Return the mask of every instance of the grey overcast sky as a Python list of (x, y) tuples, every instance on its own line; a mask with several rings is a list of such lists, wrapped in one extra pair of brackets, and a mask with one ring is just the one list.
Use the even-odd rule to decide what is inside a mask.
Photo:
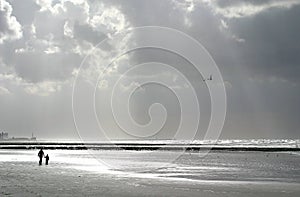
[[(225, 124), (221, 135), (221, 139), (278, 138), (300, 138), (300, 0), (148, 0), (93, 0), (89, 1), (79, 0), (0, 0), (0, 131), (8, 131), (10, 136), (30, 136), (32, 132), (40, 139), (77, 139), (78, 135), (74, 124), (72, 112), (72, 87), (81, 62), (91, 51), (96, 44), (114, 34), (133, 27), (148, 26), (162, 26), (177, 29), (195, 38), (208, 50), (221, 71), (225, 84), (227, 95), (227, 112)], [(155, 61), (177, 66), (196, 87), (199, 98), (203, 96), (200, 106), (205, 111), (210, 102), (204, 102), (207, 92), (201, 76), (194, 75), (188, 63), (181, 58), (169, 52), (155, 49), (144, 49), (131, 53), (116, 61), (109, 74), (101, 82), (97, 91), (97, 101), (101, 105), (102, 100), (112, 88), (113, 82), (126, 70), (135, 64)], [(180, 109), (175, 95), (164, 88), (153, 86), (140, 88), (130, 103), (131, 113), (136, 122), (145, 124), (150, 121), (147, 111), (151, 103), (158, 102), (164, 105), (168, 112), (168, 116), (165, 126), (154, 138), (172, 138), (180, 119)], [(114, 46), (108, 46), (96, 54), (89, 67), (81, 71), (88, 87), (88, 81), (100, 73), (106, 58), (110, 58), (119, 47), (126, 47), (131, 44), (124, 42)], [(110, 138), (131, 138), (114, 127), (109, 118), (107, 108), (100, 108), (101, 119), (111, 128), (108, 132)], [(178, 77), (162, 70), (157, 73), (154, 65), (143, 70), (155, 79), (173, 80)], [(79, 121), (86, 127), (86, 131), (99, 132), (88, 122), (95, 117), (84, 117)], [(203, 115), (196, 139), (200, 139), (206, 127), (208, 116)], [(136, 85), (133, 81), (122, 85), (124, 92)], [(80, 99), (85, 99), (87, 86), (78, 91)], [(137, 71), (131, 78), (142, 76)], [(182, 83), (173, 85), (180, 88)], [(88, 99), (84, 102), (92, 102)]]

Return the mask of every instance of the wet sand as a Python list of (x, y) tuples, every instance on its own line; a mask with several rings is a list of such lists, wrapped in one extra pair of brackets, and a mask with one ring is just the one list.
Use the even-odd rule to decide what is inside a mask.
[(164, 154), (173, 154), (168, 152), (160, 153), (156, 156), (157, 161), (138, 160), (144, 157), (143, 153), (110, 151), (98, 151), (101, 158), (109, 158), (116, 162), (124, 164), (119, 170), (113, 169), (100, 163), (88, 151), (45, 150), (50, 156), (50, 166), (38, 165), (37, 151), (31, 150), (0, 150), (0, 196), (257, 196), (298, 196), (300, 192), (300, 169), (299, 165), (300, 157), (298, 153), (275, 153), (253, 152), (248, 153), (238, 152), (220, 152), (212, 153), (204, 158), (197, 157), (197, 153), (186, 153), (176, 160), (173, 164), (168, 167), (148, 172), (134, 172), (131, 168), (133, 163), (140, 165), (159, 162), (160, 156), (164, 158)]

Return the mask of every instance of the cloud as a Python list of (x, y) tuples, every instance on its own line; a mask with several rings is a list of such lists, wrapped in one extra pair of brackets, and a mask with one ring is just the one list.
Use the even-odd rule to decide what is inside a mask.
[(30, 83), (25, 86), (24, 91), (29, 94), (33, 95), (42, 96), (48, 96), (61, 90), (62, 88), (62, 84), (60, 83), (55, 82), (51, 81), (42, 81), (44, 82), (36, 83)]
[(66, 21), (64, 25), (64, 35), (68, 37), (73, 38), (74, 34), (73, 36), (73, 25), (70, 25), (72, 24), (68, 21)]
[[(52, 95), (61, 91), (61, 90), (64, 86), (68, 86), (70, 85), (70, 81), (59, 81), (61, 82), (55, 81), (46, 81), (34, 83), (30, 82), (28, 82), (19, 77), (14, 73), (10, 74), (0, 74), (0, 84), (2, 84), (12, 89), (16, 90), (17, 93), (24, 92), (29, 95), (43, 96), (43, 97)], [(12, 93), (7, 88), (0, 86), (0, 94), (2, 95)]]
[(252, 75), (274, 76), (291, 81), (299, 81), (300, 66), (300, 59), (297, 54), (299, 50), (300, 38), (299, 34), (300, 30), (300, 25), (297, 20), (300, 16), (300, 5), (292, 7), (288, 10), (284, 9), (276, 10), (268, 12), (264, 12), (250, 18), (242, 18), (228, 22), (232, 32), (233, 31), (239, 37), (244, 39), (245, 43), (237, 47), (237, 54), (239, 57), (238, 62), (242, 65), (246, 66)]
[(124, 15), (117, 8), (113, 7), (108, 7), (110, 8), (104, 8), (101, 14), (95, 14), (94, 17), (93, 15), (89, 21), (89, 25), (95, 29), (95, 30), (104, 29), (109, 33), (112, 32), (117, 33), (125, 29), (129, 26), (127, 21), (126, 20)]
[[(300, 43), (299, 33), (300, 29), (298, 18), (300, 18), (299, 0), (267, 0), (263, 1), (247, 0), (175, 0), (169, 1), (153, 0), (149, 1), (129, 0), (125, 2), (118, 0), (87, 1), (83, 0), (30, 0), (24, 1), (1, 0), (0, 18), (0, 91), (6, 95), (8, 90), (14, 99), (4, 100), (6, 96), (0, 97), (1, 114), (0, 123), (14, 131), (35, 129), (51, 131), (56, 129), (56, 135), (61, 134), (65, 131), (74, 129), (70, 104), (72, 82), (79, 71), (79, 66), (86, 55), (92, 54), (86, 61), (85, 67), (80, 70), (81, 75), (88, 83), (88, 87), (95, 82), (109, 64), (108, 60), (121, 50), (130, 48), (136, 43), (125, 40), (121, 43), (115, 40), (100, 49), (93, 49), (100, 41), (128, 28), (153, 25), (174, 28), (184, 32), (198, 40), (210, 53), (219, 67), (224, 78), (229, 97), (228, 120), (231, 127), (227, 129), (227, 137), (260, 136), (257, 131), (255, 136), (251, 132), (255, 123), (250, 116), (262, 117), (266, 114), (286, 114), (286, 117), (277, 116), (274, 122), (284, 121), (285, 124), (269, 126), (275, 131), (299, 128), (299, 113), (297, 109), (299, 99), (300, 69), (299, 49)], [(136, 64), (155, 61), (172, 65), (190, 79), (192, 86), (199, 88), (198, 97), (205, 103), (200, 107), (209, 108), (204, 97), (209, 95), (202, 91), (205, 87), (205, 83), (198, 83), (202, 78), (179, 56), (158, 50), (144, 49), (130, 53), (114, 63), (107, 71), (105, 77), (99, 84), (99, 91), (109, 91), (113, 81), (119, 78), (121, 73)], [(158, 100), (166, 94), (163, 89), (158, 92), (156, 87), (147, 86), (145, 95), (136, 95), (136, 111), (143, 109), (145, 103), (152, 101), (148, 96)], [(159, 75), (152, 74), (153, 80), (161, 80), (174, 84), (173, 88), (182, 91), (188, 89), (182, 81), (177, 81), (175, 77), (161, 71)], [(124, 84), (124, 89), (134, 87), (137, 76), (146, 77), (140, 73), (133, 73), (129, 78), (133, 83)], [(175, 102), (166, 97), (164, 101), (171, 109)], [(152, 66), (142, 71), (146, 71), (158, 72)], [(85, 89), (78, 93), (85, 97)], [(69, 123), (59, 122), (67, 118)], [(14, 117), (14, 121), (9, 122), (9, 117)], [(134, 115), (144, 114), (143, 110)], [(196, 55), (198, 51), (189, 51)], [(291, 132), (291, 136), (298, 135)], [(24, 124), (15, 124), (16, 121)], [(181, 43), (180, 39), (175, 41)], [(249, 82), (249, 78), (254, 80)]]
[(4, 42), (5, 41), (11, 41), (19, 39), (22, 37), (22, 28), (20, 24), (17, 20), (15, 16), (12, 15), (12, 7), (8, 2), (4, 0), (0, 0), (0, 44)]
[(7, 88), (0, 86), (0, 95), (5, 95), (10, 94), (10, 92)]
[[(14, 72), (20, 77), (26, 81), (32, 83), (40, 83), (44, 81), (56, 81), (59, 83), (73, 76), (72, 72), (79, 67), (81, 61), (92, 51), (94, 46), (108, 36), (129, 27), (129, 24), (125, 18), (125, 15), (115, 6), (103, 4), (102, 2), (74, 1), (65, 0), (53, 2), (51, 1), (37, 0), (32, 4), (26, 12), (34, 13), (34, 17), (27, 19), (24, 23), (24, 37), (17, 42), (0, 45), (0, 51), (3, 55), (3, 62), (13, 68)], [(14, 11), (12, 6), (7, 3), (9, 9), (9, 13), (15, 12), (16, 15), (23, 16), (24, 10), (18, 9)], [(94, 55), (99, 55), (99, 60), (110, 54), (103, 50), (98, 52)], [(18, 3), (14, 2), (13, 7), (19, 8)], [(116, 50), (111, 48), (107, 48), (107, 50)]]
[(298, 0), (268, 0), (264, 1), (248, 0), (241, 0), (237, 1), (233, 0), (202, 0), (206, 3), (211, 7), (216, 14), (219, 14), (226, 18), (233, 18), (248, 17), (252, 16), (269, 9), (273, 8), (277, 8), (288, 9), (296, 5), (299, 5), (300, 3)]

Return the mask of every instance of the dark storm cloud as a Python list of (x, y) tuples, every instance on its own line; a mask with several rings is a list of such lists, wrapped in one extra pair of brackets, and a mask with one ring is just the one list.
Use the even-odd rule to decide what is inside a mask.
[(238, 36), (245, 39), (245, 43), (238, 46), (238, 50), (240, 51), (241, 57), (240, 63), (245, 65), (253, 71), (257, 75), (274, 76), (288, 80), (299, 82), (300, 68), (300, 59), (299, 55), (300, 49), (300, 25), (297, 19), (300, 18), (300, 6), (295, 6), (289, 9), (274, 9), (265, 11), (252, 17), (246, 18), (233, 19), (229, 21), (229, 25)]

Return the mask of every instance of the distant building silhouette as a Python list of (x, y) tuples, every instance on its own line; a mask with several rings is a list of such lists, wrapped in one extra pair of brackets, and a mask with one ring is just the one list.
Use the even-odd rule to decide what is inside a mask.
[(31, 136), (30, 140), (36, 140), (37, 139), (32, 132), (32, 138)]
[(6, 140), (19, 141), (23, 141), (21, 140), (26, 141), (30, 140), (32, 141), (36, 141), (37, 139), (32, 132), (32, 136), (30, 138), (26, 137), (14, 137), (14, 136), (9, 138), (9, 136), (7, 132), (0, 132), (0, 140)]
[(0, 140), (3, 140), (8, 139), (8, 133), (4, 132), (1, 132), (0, 135)]

